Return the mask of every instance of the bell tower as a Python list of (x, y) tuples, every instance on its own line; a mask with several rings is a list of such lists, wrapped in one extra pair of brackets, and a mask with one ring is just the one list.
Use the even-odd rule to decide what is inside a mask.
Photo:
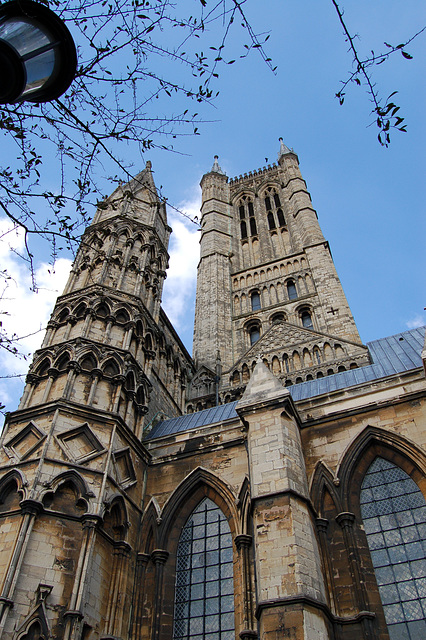
[[(298, 156), (280, 140), (278, 162), (229, 180), (223, 173), (216, 158), (212, 170), (202, 178), (202, 218), (201, 255), (198, 274), (196, 313), (194, 336), (194, 355), (197, 366), (203, 365), (213, 372), (219, 355), (222, 368), (220, 387), (222, 401), (239, 398), (248, 381), (258, 356), (287, 386), (369, 364), (368, 350), (362, 343), (333, 262), (329, 246), (323, 235), (305, 182), (300, 171)], [(201, 407), (208, 406), (212, 399), (205, 398)]]

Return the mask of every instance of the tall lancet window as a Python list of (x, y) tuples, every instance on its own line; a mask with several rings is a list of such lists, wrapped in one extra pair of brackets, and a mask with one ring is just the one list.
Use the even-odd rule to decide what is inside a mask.
[(235, 640), (234, 620), (233, 553), (231, 532), (227, 520), (221, 510), (212, 500), (205, 498), (196, 508), (184, 526), (179, 540), (177, 557), (175, 604), (173, 640)]
[(400, 467), (378, 456), (370, 466), (363, 480), (361, 491), (361, 511), (389, 633), (390, 640), (421, 640), (426, 638), (426, 502), (416, 483)]

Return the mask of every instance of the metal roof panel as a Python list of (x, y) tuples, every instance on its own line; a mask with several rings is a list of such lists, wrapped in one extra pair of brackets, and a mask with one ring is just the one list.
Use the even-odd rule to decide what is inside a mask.
[[(372, 361), (372, 364), (310, 381), (307, 381), (288, 387), (294, 401), (302, 400), (354, 386), (402, 372), (418, 368), (422, 366), (421, 352), (423, 347), (426, 327), (420, 327), (385, 338), (380, 339), (367, 343)], [(154, 426), (145, 439), (149, 440), (163, 436), (195, 429), (200, 427), (238, 417), (235, 408), (237, 401), (163, 421)]]

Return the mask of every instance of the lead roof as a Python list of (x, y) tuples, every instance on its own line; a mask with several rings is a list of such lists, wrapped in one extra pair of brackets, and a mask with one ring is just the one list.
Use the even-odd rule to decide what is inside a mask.
[[(421, 353), (424, 344), (426, 327), (420, 327), (388, 337), (380, 339), (367, 343), (372, 364), (321, 378), (292, 385), (288, 388), (294, 401), (304, 400), (331, 392), (355, 386), (421, 367), (422, 363)], [(237, 418), (235, 407), (238, 401), (235, 401), (208, 409), (159, 422), (150, 431), (145, 438), (147, 440), (195, 429)]]

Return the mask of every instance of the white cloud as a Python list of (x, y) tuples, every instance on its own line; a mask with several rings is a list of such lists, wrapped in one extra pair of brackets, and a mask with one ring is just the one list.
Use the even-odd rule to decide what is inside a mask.
[[(9, 221), (2, 219), (0, 223), (0, 270), (7, 273), (7, 278), (0, 281), (0, 320), (7, 335), (22, 338), (16, 345), (21, 353), (30, 354), (40, 346), (44, 335), (44, 331), (57, 297), (61, 294), (65, 285), (72, 262), (65, 258), (58, 259), (54, 267), (44, 262), (37, 264), (35, 271), (35, 281), (38, 289), (33, 291), (31, 276), (28, 265), (19, 255), (24, 249), (24, 237), (21, 231), (12, 230)], [(18, 358), (4, 349), (0, 349), (1, 376), (5, 377), (19, 373), (25, 373), (29, 366), (30, 356), (27, 361)], [(16, 409), (18, 395), (22, 388), (22, 383), (15, 379), (1, 379), (0, 384), (0, 401), (6, 404), (11, 403), (10, 409)]]
[[(199, 257), (199, 245), (200, 233), (197, 226), (184, 218), (169, 212), (170, 223), (173, 229), (169, 245), (170, 262), (163, 292), (163, 307), (175, 328), (180, 329), (189, 322), (193, 323), (193, 309), (195, 296), (197, 268)], [(191, 201), (180, 204), (179, 208), (192, 218), (200, 216), (200, 195), (198, 189)]]
[(412, 329), (420, 327), (426, 325), (426, 318), (423, 316), (425, 315), (417, 314), (414, 317), (406, 322), (406, 327), (407, 325), (408, 329)]
[[(20, 353), (31, 354), (40, 346), (44, 336), (44, 331), (57, 298), (62, 292), (65, 286), (71, 264), (70, 260), (62, 258), (56, 261), (54, 268), (46, 262), (39, 263), (35, 272), (37, 291), (33, 291), (31, 277), (27, 263), (18, 255), (24, 253), (24, 238), (22, 232), (12, 230), (9, 221), (0, 218), (0, 271), (8, 274), (8, 280), (0, 280), (0, 319), (7, 334), (22, 337), (18, 345)], [(176, 329), (192, 329), (196, 284), (196, 270), (199, 258), (199, 242), (200, 234), (196, 225), (175, 213), (169, 211), (169, 221), (173, 229), (170, 241), (170, 264), (163, 294), (163, 307)], [(0, 402), (6, 405), (8, 410), (16, 410), (23, 387), (23, 378), (6, 378), (17, 374), (25, 374), (31, 361), (31, 355), (26, 360), (20, 359), (0, 347)], [(192, 199), (181, 204), (179, 208), (193, 218), (200, 215), (200, 195), (198, 187)]]

